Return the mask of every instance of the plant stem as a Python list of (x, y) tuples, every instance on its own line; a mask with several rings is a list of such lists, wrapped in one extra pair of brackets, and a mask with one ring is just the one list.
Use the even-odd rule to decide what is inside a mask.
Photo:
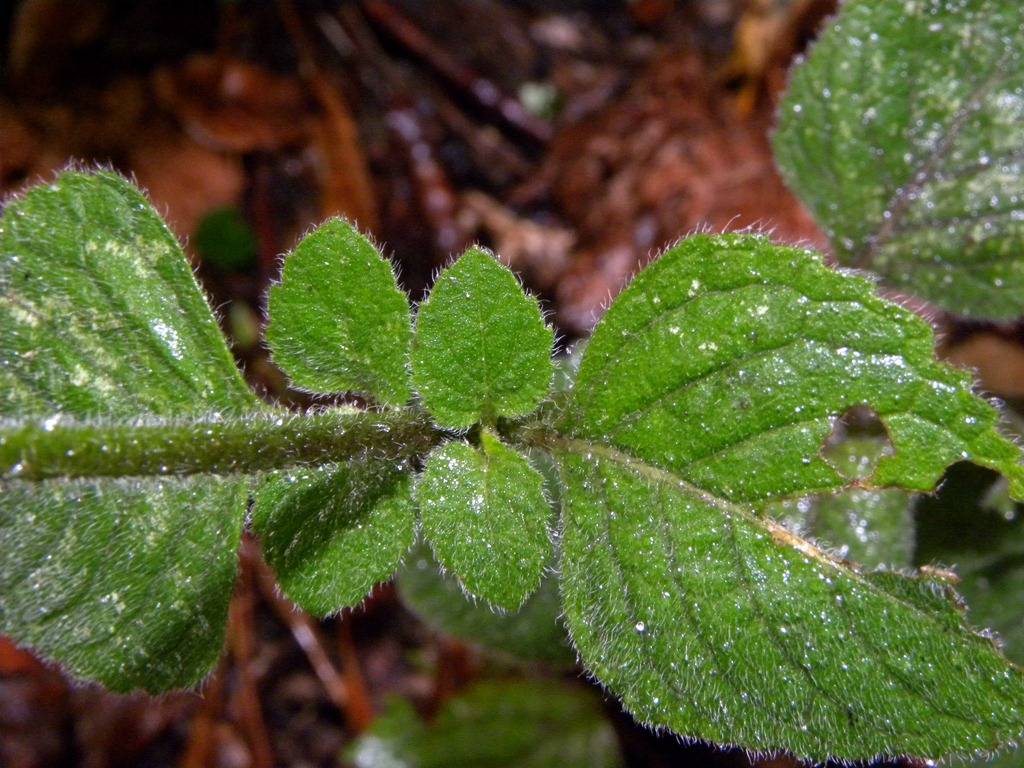
[(377, 412), (338, 408), (308, 413), (263, 412), (237, 417), (212, 416), (181, 420), (142, 420), (133, 423), (80, 421), (58, 416), (40, 420), (0, 421), (0, 479), (37, 481), (53, 478), (125, 477), (136, 476), (210, 474), (240, 474), (280, 469), (303, 464), (321, 464), (360, 458), (405, 459), (424, 454), (443, 439), (420, 410), (400, 409)]

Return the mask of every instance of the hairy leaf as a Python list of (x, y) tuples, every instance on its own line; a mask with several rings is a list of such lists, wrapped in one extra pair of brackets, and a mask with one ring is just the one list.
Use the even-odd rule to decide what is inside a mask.
[(560, 466), (563, 510), (562, 583), (568, 627), (585, 662), (642, 720), (699, 738), (761, 750), (787, 749), (812, 760), (910, 754), (928, 757), (993, 748), (1024, 733), (1024, 675), (1007, 663), (990, 640), (970, 631), (945, 583), (890, 574), (859, 572), (752, 511), (767, 499), (838, 489), (849, 479), (821, 450), (836, 417), (858, 404), (870, 404), (887, 428), (893, 449), (861, 483), (931, 489), (947, 464), (963, 457), (1001, 470), (1021, 489), (1018, 450), (996, 432), (997, 412), (973, 394), (966, 375), (933, 361), (931, 328), (913, 315), (876, 297), (869, 282), (830, 271), (809, 251), (772, 247), (760, 236), (695, 237), (670, 251), (638, 277), (605, 314), (584, 354), (570, 405), (550, 446)]
[[(141, 193), (114, 174), (63, 173), (52, 185), (38, 187), (8, 205), (0, 226), (0, 417), (36, 417), (46, 431), (65, 419), (140, 419), (249, 412), (260, 407), (236, 370), (217, 325), (177, 242)], [(142, 686), (154, 690), (197, 683), (210, 669), (221, 647), (246, 499), (246, 481), (159, 479), (52, 480), (36, 484), (5, 480), (0, 487), (0, 630), (67, 664), (72, 672), (98, 680), (118, 691)]]
[(829, 270), (812, 251), (773, 246), (760, 235), (723, 235), (694, 237), (661, 256), (620, 295), (598, 325), (584, 355), (564, 428), (607, 442), (628, 453), (647, 460), (725, 498), (750, 501), (838, 489), (847, 479), (819, 453), (836, 417), (859, 404), (869, 404), (884, 422), (894, 449), (861, 484), (931, 490), (948, 464), (964, 459), (999, 470), (1010, 478), (1017, 496), (1024, 495), (1024, 469), (1018, 463), (1021, 452), (997, 432), (998, 412), (972, 393), (969, 375), (934, 360), (932, 328), (917, 316), (875, 296), (871, 282)]
[(561, 456), (564, 501), (561, 575), (566, 622), (586, 665), (643, 721), (688, 736), (764, 751), (787, 749), (805, 760), (864, 759), (887, 755), (935, 756), (991, 749), (1024, 733), (1024, 674), (1007, 664), (992, 641), (967, 629), (955, 597), (943, 582), (858, 571), (746, 510), (686, 484), (678, 476), (621, 453), (571, 441)]
[(796, 69), (782, 106), (774, 150), (788, 182), (826, 230), (842, 264), (875, 270), (892, 286), (920, 296), (954, 312), (983, 317), (1008, 318), (1024, 314), (1024, 260), (1017, 245), (1024, 231), (1024, 72), (1019, 51), (1024, 45), (1024, 25), (1017, 0), (973, 0), (964, 4), (938, 0), (851, 0), (814, 48), (807, 62)]
[(353, 390), (369, 394), (384, 405), (401, 406), (410, 398), (408, 363), (411, 334), (410, 309), (405, 295), (399, 288), (391, 268), (371, 242), (344, 220), (332, 219), (304, 238), (285, 261), (280, 283), (269, 290), (269, 321), (266, 336), (275, 361), (285, 370), (294, 386), (321, 393)]
[(418, 311), (412, 357), (414, 384), (437, 423), (444, 428), (462, 429), (479, 422), (492, 422), (499, 416), (514, 418), (530, 413), (547, 394), (553, 377), (552, 357), (553, 331), (545, 325), (537, 301), (525, 295), (515, 277), (484, 250), (472, 247), (455, 263), (441, 272), (428, 298)]
[(449, 442), (428, 455), (417, 492), (424, 534), (444, 568), (453, 573), (470, 593), (502, 608), (517, 609), (540, 584), (545, 563), (552, 549), (547, 526), (552, 512), (543, 492), (543, 479), (522, 454), (505, 446), (489, 431), (483, 430), (479, 450), (463, 442)]
[(140, 687), (154, 692), (197, 684), (213, 668), (222, 647), (229, 600), (235, 580), (238, 549), (247, 494), (246, 484), (208, 479), (148, 478), (140, 479), (0, 484), (0, 628), (19, 642), (60, 660), (70, 673), (123, 693)]
[(572, 768), (610, 768), (620, 764), (621, 759), (615, 734), (596, 700), (585, 690), (577, 690), (548, 682), (481, 683), (449, 701), (429, 725), (424, 724), (410, 705), (403, 701), (394, 701), (373, 727), (353, 745), (348, 757), (357, 768), (379, 768), (383, 766), (407, 766), (411, 768)]
[(265, 559), (274, 569), (283, 592), (304, 610), (321, 617), (361, 603), (374, 585), (391, 577), (415, 538), (415, 513), (412, 503), (412, 478), (409, 466), (382, 461), (353, 462), (275, 473), (256, 490), (252, 523), (254, 532), (261, 537)]
[(172, 233), (138, 190), (122, 178), (107, 173), (91, 174), (68, 172), (52, 184), (33, 188), (23, 199), (11, 201), (0, 224), (0, 416), (50, 416), (56, 411), (78, 417), (204, 414), (221, 410), (237, 411), (258, 404), (235, 367), (220, 330)]

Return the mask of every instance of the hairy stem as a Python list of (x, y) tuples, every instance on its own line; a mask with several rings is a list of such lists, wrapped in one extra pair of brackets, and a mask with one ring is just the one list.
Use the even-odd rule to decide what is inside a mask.
[(303, 464), (318, 464), (373, 457), (402, 460), (424, 454), (443, 438), (420, 410), (407, 409), (376, 412), (339, 408), (302, 414), (266, 412), (236, 417), (213, 416), (179, 420), (141, 420), (136, 422), (80, 421), (57, 416), (39, 420), (0, 420), (0, 480), (39, 481), (56, 477), (70, 478), (208, 474), (241, 474), (285, 468)]

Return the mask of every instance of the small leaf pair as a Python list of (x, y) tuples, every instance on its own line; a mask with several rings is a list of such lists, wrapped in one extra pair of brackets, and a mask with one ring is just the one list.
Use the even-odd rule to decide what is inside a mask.
[(552, 375), (551, 351), (552, 331), (545, 325), (536, 302), (525, 295), (513, 275), (484, 250), (474, 247), (441, 273), (429, 297), (418, 313), (414, 338), (409, 305), (389, 265), (375, 246), (344, 220), (331, 219), (302, 240), (284, 264), (281, 282), (270, 289), (267, 340), (276, 362), (286, 371), (293, 385), (317, 393), (356, 391), (369, 395), (382, 405), (400, 407), (410, 401), (413, 385), (438, 426), (447, 429), (465, 429), (479, 422), (491, 423), (498, 417), (514, 418), (530, 413), (547, 394)]
[[(502, 607), (517, 608), (539, 583), (549, 548), (547, 520), (550, 515), (540, 478), (525, 456), (502, 444), (493, 429), (498, 420), (527, 416), (546, 397), (552, 377), (551, 334), (536, 302), (525, 294), (513, 275), (484, 250), (474, 247), (441, 273), (428, 299), (420, 307), (413, 330), (409, 307), (389, 265), (372, 243), (342, 220), (329, 221), (304, 239), (285, 263), (281, 283), (271, 288), (268, 342), (276, 359), (296, 385), (320, 393), (350, 390), (365, 393), (384, 406), (403, 407), (416, 391), (437, 427), (460, 431), (483, 423), (478, 449), (463, 441), (446, 443), (429, 455), (416, 495), (423, 517), (423, 527), (440, 561), (474, 594)], [(358, 602), (375, 583), (390, 576), (414, 538), (413, 494), (399, 476), (370, 461), (358, 467), (335, 467), (327, 472), (284, 472), (258, 492), (254, 523), (288, 595), (320, 614)], [(365, 541), (373, 541), (374, 563), (352, 569), (353, 558), (364, 561)], [(318, 532), (305, 534), (310, 522)], [(295, 527), (300, 516), (308, 525)]]
[(468, 592), (502, 608), (517, 609), (539, 585), (551, 550), (548, 527), (550, 509), (543, 492), (543, 479), (523, 454), (503, 444), (492, 428), (499, 417), (514, 418), (530, 414), (548, 394), (553, 374), (551, 358), (552, 332), (544, 323), (536, 302), (525, 295), (514, 277), (483, 250), (473, 248), (440, 275), (430, 295), (418, 312), (412, 358), (414, 383), (438, 425), (455, 430), (482, 423), (478, 449), (465, 442), (449, 442), (428, 455), (417, 492), (423, 530), (441, 564), (456, 576)]

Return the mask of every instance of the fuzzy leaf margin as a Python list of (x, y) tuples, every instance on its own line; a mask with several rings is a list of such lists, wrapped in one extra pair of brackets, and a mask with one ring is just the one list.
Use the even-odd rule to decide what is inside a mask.
[(893, 450), (860, 485), (931, 489), (949, 463), (966, 458), (1007, 474), (1017, 494), (1023, 487), (1019, 450), (997, 433), (998, 412), (973, 393), (966, 374), (934, 361), (932, 330), (917, 316), (877, 297), (870, 282), (827, 269), (815, 253), (775, 246), (759, 235), (723, 235), (688, 239), (649, 266), (609, 308), (586, 348), (570, 403), (549, 446), (559, 468), (562, 510), (562, 588), (568, 627), (586, 665), (643, 721), (689, 736), (766, 752), (782, 749), (814, 761), (908, 755), (927, 757), (989, 751), (1024, 734), (1024, 675), (1001, 655), (993, 641), (969, 629), (950, 586), (934, 579), (864, 572), (825, 553), (756, 512), (767, 500), (841, 489), (849, 481), (821, 452), (837, 417), (856, 405), (871, 405), (888, 430)]
[(408, 362), (412, 334), (410, 310), (406, 296), (399, 288), (391, 266), (369, 240), (346, 221), (332, 218), (304, 237), (285, 261), (280, 282), (270, 288), (268, 302), (269, 325), (265, 334), (275, 362), (282, 367), (294, 385), (318, 393), (356, 391), (369, 394), (383, 405), (402, 406), (410, 397)]

